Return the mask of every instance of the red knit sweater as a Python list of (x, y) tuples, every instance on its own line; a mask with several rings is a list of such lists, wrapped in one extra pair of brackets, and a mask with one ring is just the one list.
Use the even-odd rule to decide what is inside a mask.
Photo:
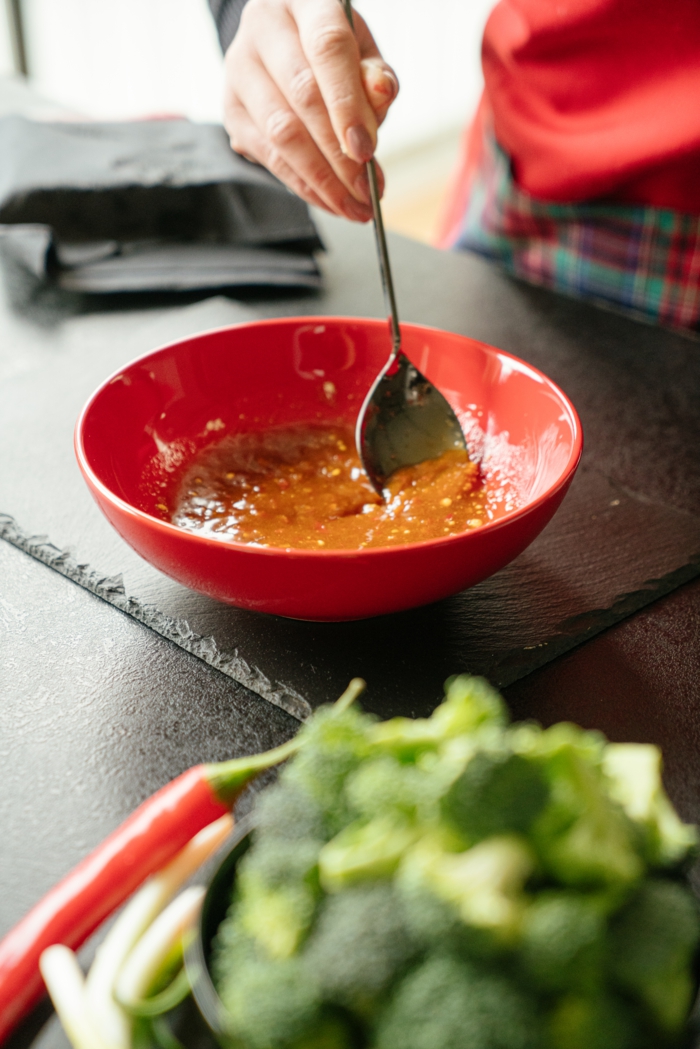
[(516, 183), (538, 198), (555, 201), (577, 201), (599, 197), (671, 208), (700, 215), (700, 0), (586, 0), (500, 0), (488, 20), (483, 41), (483, 62), (486, 100), (492, 112), (497, 140), (511, 157)]

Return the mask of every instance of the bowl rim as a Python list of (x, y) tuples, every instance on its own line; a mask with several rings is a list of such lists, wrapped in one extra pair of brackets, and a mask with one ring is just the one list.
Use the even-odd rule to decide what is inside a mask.
[(555, 382), (537, 368), (513, 354), (472, 337), (426, 325), (402, 322), (401, 328), (451, 336), (474, 343), (514, 362), (528, 370), (556, 395), (566, 412), (572, 429), (572, 447), (565, 466), (557, 480), (535, 499), (523, 506), (470, 531), (408, 543), (359, 549), (351, 548), (332, 548), (325, 550), (308, 550), (297, 548), (257, 546), (232, 539), (218, 539), (182, 528), (139, 509), (115, 493), (98, 477), (90, 464), (83, 440), (87, 416), (103, 390), (129, 369), (182, 344), (208, 336), (262, 326), (277, 327), (295, 323), (314, 324), (343, 322), (385, 327), (385, 319), (334, 315), (296, 315), (273, 318), (266, 318), (211, 328), (168, 342), (130, 360), (114, 371), (94, 390), (81, 410), (74, 428), (74, 448), (79, 467), (87, 483), (99, 492), (104, 499), (129, 517), (168, 536), (222, 550), (229, 549), (255, 556), (279, 557), (281, 553), (290, 558), (298, 559), (369, 558), (399, 556), (408, 551), (461, 544), (467, 536), (494, 532), (529, 514), (548, 501), (571, 480), (581, 459), (583, 448), (583, 433), (581, 421), (571, 400)]

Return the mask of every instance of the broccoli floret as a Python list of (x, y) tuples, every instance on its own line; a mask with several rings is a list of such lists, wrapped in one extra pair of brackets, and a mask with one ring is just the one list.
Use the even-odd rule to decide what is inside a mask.
[(455, 907), (464, 925), (490, 932), (497, 942), (507, 943), (517, 937), (526, 904), (523, 885), (534, 869), (534, 857), (524, 841), (514, 836), (492, 837), (463, 852), (456, 853), (445, 851), (438, 836), (426, 836), (405, 857), (399, 875), (399, 881), (424, 888)]
[(409, 876), (412, 872), (409, 868), (409, 872), (403, 871), (401, 877), (395, 882), (401, 903), (406, 926), (412, 938), (424, 948), (434, 948), (441, 945), (451, 945), (459, 941), (461, 932), (465, 927), (455, 906), (428, 889), (422, 879)]
[(323, 843), (317, 840), (307, 839), (289, 840), (270, 838), (256, 834), (253, 846), (239, 863), (238, 872), (239, 883), (249, 884), (254, 881), (269, 887), (274, 887), (294, 882), (304, 883), (314, 886), (318, 885), (317, 872), (318, 856)]
[(682, 822), (673, 808), (664, 790), (661, 777), (661, 753), (657, 747), (644, 744), (610, 744), (605, 749), (602, 766), (608, 777), (612, 796), (623, 806), (629, 817), (643, 828), (646, 859), (652, 866), (667, 867), (682, 863), (697, 846), (697, 829)]
[(589, 996), (568, 995), (559, 1001), (550, 1018), (549, 1030), (551, 1049), (638, 1049), (646, 1043), (627, 1003), (607, 993), (599, 992)]
[(359, 821), (348, 826), (323, 847), (319, 855), (319, 875), (322, 887), (328, 892), (336, 892), (358, 881), (392, 876), (405, 853), (415, 841), (419, 833), (414, 825), (406, 820), (389, 815), (366, 822)]
[(212, 971), (216, 987), (223, 986), (229, 977), (230, 972), (239, 971), (250, 963), (258, 960), (259, 954), (255, 940), (244, 933), (236, 919), (236, 900), (229, 909), (226, 919), (221, 924), (218, 929), (212, 945)]
[(413, 719), (398, 717), (377, 725), (370, 731), (373, 748), (389, 752), (403, 761), (412, 761), (423, 752), (436, 749), (447, 740), (468, 734), (483, 726), (501, 727), (507, 720), (507, 712), (501, 696), (483, 678), (461, 675), (448, 679), (445, 685), (446, 698), (428, 719)]
[(623, 988), (632, 992), (645, 1003), (663, 1030), (673, 1033), (680, 1030), (687, 1016), (693, 990), (693, 981), (690, 974), (690, 962), (697, 947), (700, 927), (697, 905), (688, 888), (669, 880), (655, 879), (642, 884), (633, 898), (612, 921), (609, 935), (610, 951), (609, 965), (612, 978)]
[(255, 810), (256, 838), (288, 840), (292, 841), (309, 839), (314, 840), (323, 840), (325, 833), (323, 814), (322, 810), (309, 793), (296, 787), (287, 781), (284, 769), (279, 781), (266, 788), (256, 799)]
[(469, 733), (486, 724), (504, 728), (508, 720), (507, 710), (501, 696), (484, 678), (466, 675), (458, 675), (448, 679), (445, 685), (446, 699), (434, 712), (431, 718), (443, 739)]
[(253, 883), (238, 897), (238, 918), (242, 929), (254, 939), (269, 957), (279, 959), (288, 958), (294, 953), (312, 922), (316, 905), (316, 896), (306, 885), (291, 885), (270, 889), (258, 883)]
[(534, 1049), (542, 1044), (540, 1025), (533, 1004), (511, 981), (479, 969), (451, 955), (432, 955), (422, 965), (407, 975), (397, 988), (378, 1024), (376, 1049)]
[(606, 792), (606, 785), (594, 743), (589, 750), (586, 735), (570, 726), (558, 726), (558, 735), (542, 733), (544, 745), (550, 751), (542, 757), (542, 767), (550, 788), (550, 802), (534, 824), (531, 835), (545, 868), (563, 884), (586, 888), (610, 884), (630, 885), (643, 875), (644, 864), (635, 847), (636, 835), (633, 825), (623, 810)]
[(297, 957), (278, 961), (264, 961), (248, 958), (245, 965), (231, 966), (219, 978), (218, 991), (226, 1010), (228, 1029), (233, 1037), (241, 1040), (252, 1049), (275, 1049), (294, 1045), (305, 1038), (313, 1038), (320, 1016), (321, 1002), (319, 990)]
[(509, 833), (527, 833), (548, 800), (549, 790), (541, 768), (528, 758), (503, 750), (494, 752), (479, 751), (469, 760), (463, 773), (452, 785), (442, 802), (444, 816), (473, 843), (493, 835)]
[(304, 961), (314, 983), (320, 987), (324, 998), (344, 1006), (364, 1017), (375, 1008), (386, 989), (406, 967), (418, 950), (405, 929), (402, 909), (391, 884), (378, 883), (351, 889), (326, 900), (320, 912), (317, 923), (304, 951)]
[(407, 930), (414, 941), (424, 950), (448, 950), (460, 956), (475, 959), (487, 959), (503, 953), (504, 944), (490, 929), (466, 924), (462, 919), (456, 906), (439, 897), (419, 881), (412, 880), (404, 876), (396, 881)]
[[(545, 730), (534, 724), (507, 726), (505, 705), (483, 680), (460, 677), (448, 682), (446, 702), (427, 720), (396, 719), (383, 725), (355, 710), (321, 709), (301, 731), (301, 750), (260, 800), (252, 847), (239, 863), (233, 906), (215, 941), (212, 970), (230, 1019), (231, 1045), (238, 1049), (585, 1049), (653, 1049), (678, 1045), (693, 991), (691, 965), (700, 937), (700, 918), (691, 894), (668, 874), (687, 859), (696, 835), (676, 818), (661, 784), (658, 751), (651, 747), (608, 745), (603, 737), (564, 723)], [(648, 881), (649, 867), (665, 872)]]
[(322, 814), (327, 836), (331, 836), (350, 821), (343, 788), (347, 777), (369, 754), (368, 731), (374, 720), (354, 708), (342, 711), (329, 707), (319, 709), (300, 731), (300, 748), (293, 761), (284, 768), (280, 777), (282, 782), (309, 796)]
[(320, 890), (317, 863), (321, 843), (310, 840), (289, 841), (263, 838), (256, 841), (253, 847), (240, 862), (237, 875), (236, 920), (247, 934), (254, 939), (269, 957), (278, 959), (290, 957), (294, 953), (312, 922)]
[(426, 809), (445, 788), (439, 775), (429, 773), (420, 766), (412, 763), (402, 763), (392, 756), (384, 755), (376, 759), (367, 761), (349, 776), (345, 788), (346, 797), (353, 812), (368, 819), (395, 811), (409, 817), (415, 816), (418, 810)]
[(335, 1010), (323, 1009), (312, 1031), (307, 1031), (293, 1043), (290, 1049), (356, 1049), (357, 1043), (356, 1029), (348, 1022), (348, 1016), (342, 1016)]
[(597, 898), (578, 894), (551, 891), (542, 893), (527, 908), (523, 919), (521, 951), (522, 970), (527, 980), (537, 988), (545, 991), (574, 990), (592, 990), (599, 986), (602, 978), (605, 929), (605, 921)]

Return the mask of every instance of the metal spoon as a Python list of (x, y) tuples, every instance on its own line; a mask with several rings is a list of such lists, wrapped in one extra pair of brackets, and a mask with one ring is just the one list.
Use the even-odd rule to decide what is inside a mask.
[[(381, 276), (392, 342), (392, 350), (389, 359), (370, 389), (360, 411), (356, 426), (356, 446), (364, 468), (374, 488), (381, 495), (387, 480), (396, 469), (438, 457), (449, 449), (466, 449), (466, 444), (460, 424), (454, 412), (442, 394), (422, 375), (401, 350), (401, 335), (380, 203), (375, 162), (371, 159), (367, 166)], [(350, 25), (354, 27), (351, 0), (341, 0)]]

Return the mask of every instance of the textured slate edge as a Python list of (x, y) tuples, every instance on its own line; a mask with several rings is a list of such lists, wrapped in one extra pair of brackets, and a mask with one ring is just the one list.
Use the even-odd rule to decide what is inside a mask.
[(592, 610), (572, 617), (560, 624), (559, 632), (549, 639), (534, 646), (523, 649), (515, 649), (498, 659), (489, 675), (496, 686), (503, 688), (526, 676), (567, 652), (579, 646), (598, 634), (621, 622), (643, 608), (700, 576), (700, 554), (692, 556), (688, 563), (659, 578), (646, 581), (642, 588), (620, 596), (608, 608)]
[[(314, 710), (306, 699), (290, 686), (277, 682), (275, 687), (263, 672), (243, 659), (235, 649), (233, 653), (220, 652), (214, 637), (205, 637), (193, 631), (185, 620), (169, 617), (154, 606), (127, 595), (121, 575), (113, 577), (101, 576), (87, 565), (78, 564), (68, 549), (60, 550), (44, 536), (32, 536), (22, 530), (10, 515), (0, 513), (0, 537), (139, 621), (161, 635), (301, 721), (309, 717)], [(639, 589), (620, 596), (607, 608), (591, 610), (563, 621), (551, 638), (531, 647), (513, 649), (480, 669), (497, 687), (503, 688), (519, 680), (685, 584), (700, 576), (700, 553), (691, 557), (686, 564), (659, 578), (648, 581)]]
[(301, 722), (310, 716), (312, 709), (308, 701), (291, 687), (279, 682), (273, 684), (259, 668), (252, 666), (238, 654), (236, 649), (233, 653), (221, 652), (214, 638), (203, 636), (193, 631), (185, 620), (173, 618), (162, 613), (157, 607), (126, 594), (122, 576), (103, 576), (85, 564), (79, 564), (68, 549), (62, 550), (55, 546), (44, 535), (30, 535), (22, 530), (11, 515), (0, 513), (0, 537), (138, 621), (271, 703), (279, 707)]

